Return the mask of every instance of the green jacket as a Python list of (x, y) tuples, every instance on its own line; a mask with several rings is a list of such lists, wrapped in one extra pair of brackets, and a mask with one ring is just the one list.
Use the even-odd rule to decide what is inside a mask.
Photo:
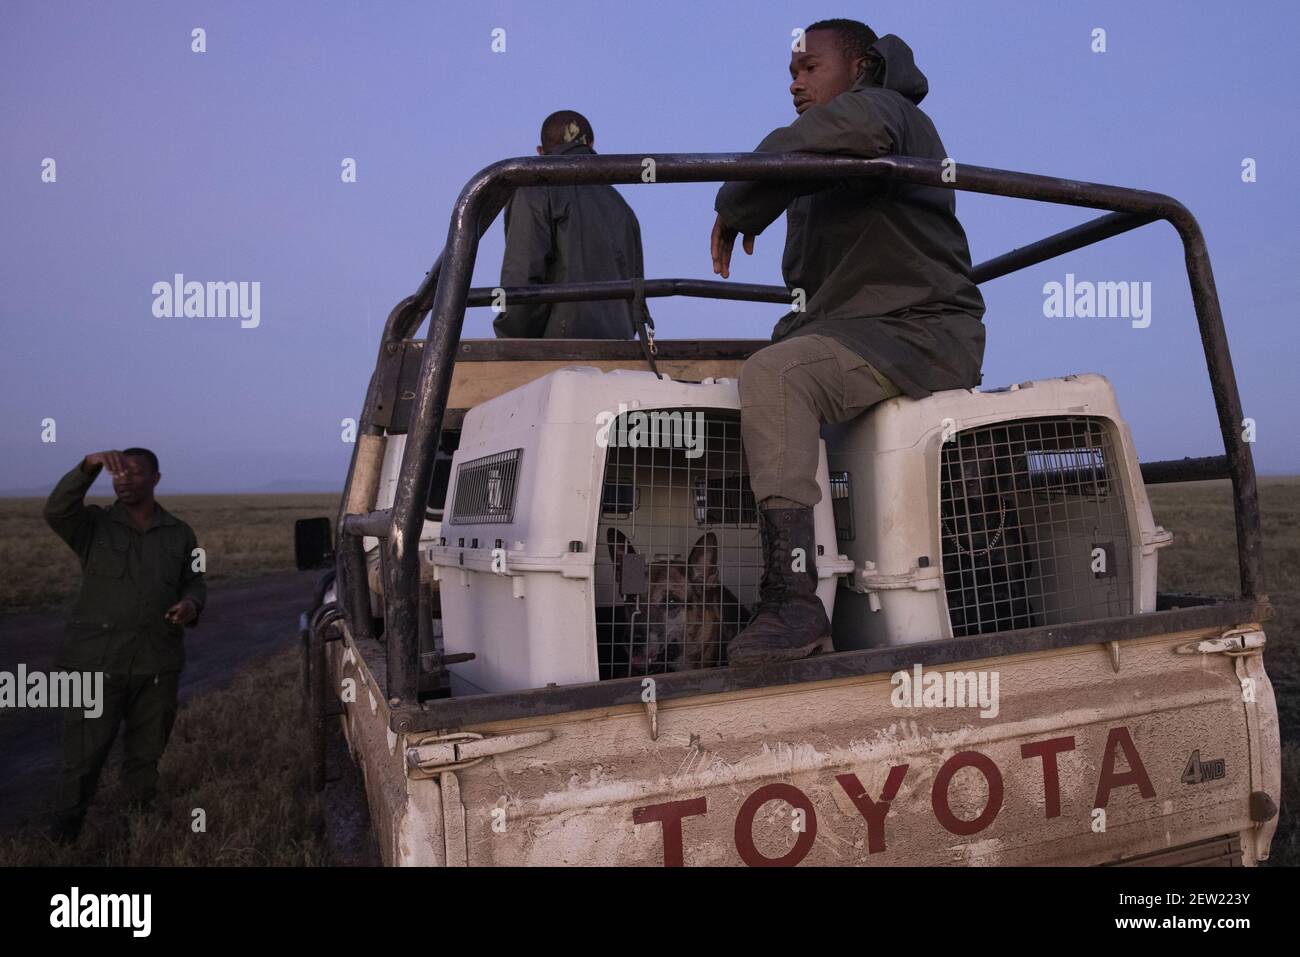
[(192, 528), (156, 504), (154, 525), (141, 532), (119, 500), (109, 508), (85, 505), (84, 497), (101, 470), (86, 475), (78, 463), (57, 485), (45, 504), (46, 523), (76, 552), (83, 570), (82, 584), (72, 609), (55, 667), (66, 670), (99, 670), (111, 674), (153, 674), (178, 672), (184, 667), (183, 627), (165, 622), (165, 611), (183, 598), (191, 598), (201, 611), (207, 599), (204, 573), (193, 571), (193, 552), (198, 542)]
[[(637, 279), (645, 277), (639, 224), (633, 211), (613, 187), (605, 185), (552, 185), (517, 189), (505, 211), (506, 245), (501, 274), (501, 287)], [(493, 322), (496, 337), (537, 338), (628, 339), (636, 335), (631, 301), (619, 300), (559, 303), (510, 304), (507, 298), (505, 310)], [(565, 155), (590, 155), (594, 152), (584, 144), (574, 143), (556, 152)]]
[[(785, 315), (774, 328), (773, 339), (815, 333), (835, 338), (857, 352), (915, 399), (940, 390), (978, 386), (984, 347), (983, 298), (971, 278), (971, 261), (965, 233), (956, 217), (954, 190), (895, 182), (862, 180), (828, 181), (727, 182), (718, 192), (715, 208), (726, 224), (746, 234), (758, 234), (785, 211), (788, 223), (782, 270), (788, 288), (805, 290), (806, 309)], [(758, 146), (756, 152), (800, 151), (869, 157), (894, 154), (942, 160), (948, 156), (931, 120), (918, 107), (929, 87), (904, 41), (890, 34), (871, 47), (885, 62), (877, 78), (862, 77), (852, 89), (822, 106), (811, 106), (789, 126), (773, 131)]]

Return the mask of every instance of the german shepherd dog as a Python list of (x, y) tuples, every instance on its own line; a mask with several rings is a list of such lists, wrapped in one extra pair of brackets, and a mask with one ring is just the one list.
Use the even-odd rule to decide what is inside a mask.
[(1032, 626), (1038, 623), (1030, 600), (1035, 571), (1034, 548), (1015, 511), (1016, 475), (1026, 476), (1024, 456), (1013, 456), (1005, 429), (994, 429), (960, 436), (957, 449), (945, 452), (944, 458), (941, 521), (943, 571), (953, 633), (956, 637)]
[[(602, 677), (620, 677), (715, 667), (726, 663), (726, 646), (750, 617), (733, 593), (720, 583), (717, 538), (713, 532), (706, 532), (691, 549), (685, 561), (675, 557), (656, 557), (643, 565), (645, 574), (625, 575), (626, 560), (637, 554), (626, 536), (615, 528), (607, 529), (607, 546), (614, 565), (618, 592), (624, 603), (616, 608), (605, 628), (609, 646), (600, 650)], [(637, 593), (630, 602), (626, 596), (632, 589)], [(644, 581), (630, 581), (633, 576)]]

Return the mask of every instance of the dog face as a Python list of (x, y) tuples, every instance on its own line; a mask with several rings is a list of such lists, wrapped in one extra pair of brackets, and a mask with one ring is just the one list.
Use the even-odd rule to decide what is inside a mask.
[(685, 562), (675, 558), (656, 558), (644, 565), (644, 582), (630, 580), (640, 573), (629, 574), (630, 557), (637, 554), (622, 532), (609, 528), (607, 543), (614, 566), (620, 595), (634, 590), (638, 594), (629, 628), (628, 653), (631, 674), (636, 675), (708, 667), (722, 663), (725, 631), (719, 611), (723, 590), (719, 584), (717, 539), (713, 532), (705, 533), (691, 549)]

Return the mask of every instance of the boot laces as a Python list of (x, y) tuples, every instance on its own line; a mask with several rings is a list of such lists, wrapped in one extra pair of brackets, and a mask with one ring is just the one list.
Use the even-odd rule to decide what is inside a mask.
[(760, 610), (774, 610), (787, 602), (792, 593), (787, 576), (794, 573), (786, 567), (786, 562), (790, 561), (790, 538), (785, 529), (772, 520), (765, 518), (763, 524), (763, 536), (764, 568), (760, 586)]

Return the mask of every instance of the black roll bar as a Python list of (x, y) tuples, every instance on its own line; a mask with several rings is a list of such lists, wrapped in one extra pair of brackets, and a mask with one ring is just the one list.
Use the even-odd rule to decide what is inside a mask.
[[(1233, 489), (1242, 597), (1263, 601), (1262, 544), (1255, 473), (1250, 447), (1242, 438), (1242, 409), (1205, 240), (1195, 217), (1179, 201), (1160, 193), (976, 166), (946, 167), (938, 161), (896, 155), (872, 159), (808, 154), (697, 154), (553, 156), (507, 159), (484, 168), (465, 185), (453, 209), (446, 245), (415, 294), (397, 305), (389, 315), (357, 435), (382, 435), (374, 421), (382, 359), (416, 331), (427, 312), (431, 315), (392, 509), (347, 517), (358, 453), (355, 447), (339, 516), (339, 575), (349, 596), (349, 625), (358, 637), (369, 637), (369, 600), (361, 535), (380, 533), (384, 588), (388, 694), (395, 707), (416, 703), (419, 567), (417, 550), (454, 363), (467, 306), (485, 304), (484, 290), (470, 290), (470, 283), (479, 241), (516, 188), (548, 184), (620, 184), (777, 180), (880, 179), (1105, 210), (1109, 213), (979, 265), (972, 271), (975, 281), (984, 282), (1160, 219), (1171, 223), (1182, 241), (1190, 286)], [(768, 302), (789, 301), (785, 288), (692, 280), (647, 280), (646, 295), (694, 295)], [(557, 301), (563, 298), (632, 298), (631, 283), (585, 283), (572, 286), (507, 290), (521, 301)], [(653, 176), (645, 177), (649, 160), (653, 160)]]
[[(1152, 221), (1153, 216), (1127, 213), (1111, 213), (977, 265), (972, 269), (972, 280), (979, 284), (1044, 261), (1136, 228)], [(645, 298), (677, 296), (777, 303), (790, 303), (791, 293), (785, 286), (688, 279), (662, 279), (643, 281)], [(634, 298), (634, 284), (629, 281), (604, 281), (536, 286), (505, 287), (500, 289), (509, 302), (526, 303), (591, 301)], [(478, 287), (470, 290), (466, 305), (472, 307), (491, 306), (498, 295), (498, 288)]]

